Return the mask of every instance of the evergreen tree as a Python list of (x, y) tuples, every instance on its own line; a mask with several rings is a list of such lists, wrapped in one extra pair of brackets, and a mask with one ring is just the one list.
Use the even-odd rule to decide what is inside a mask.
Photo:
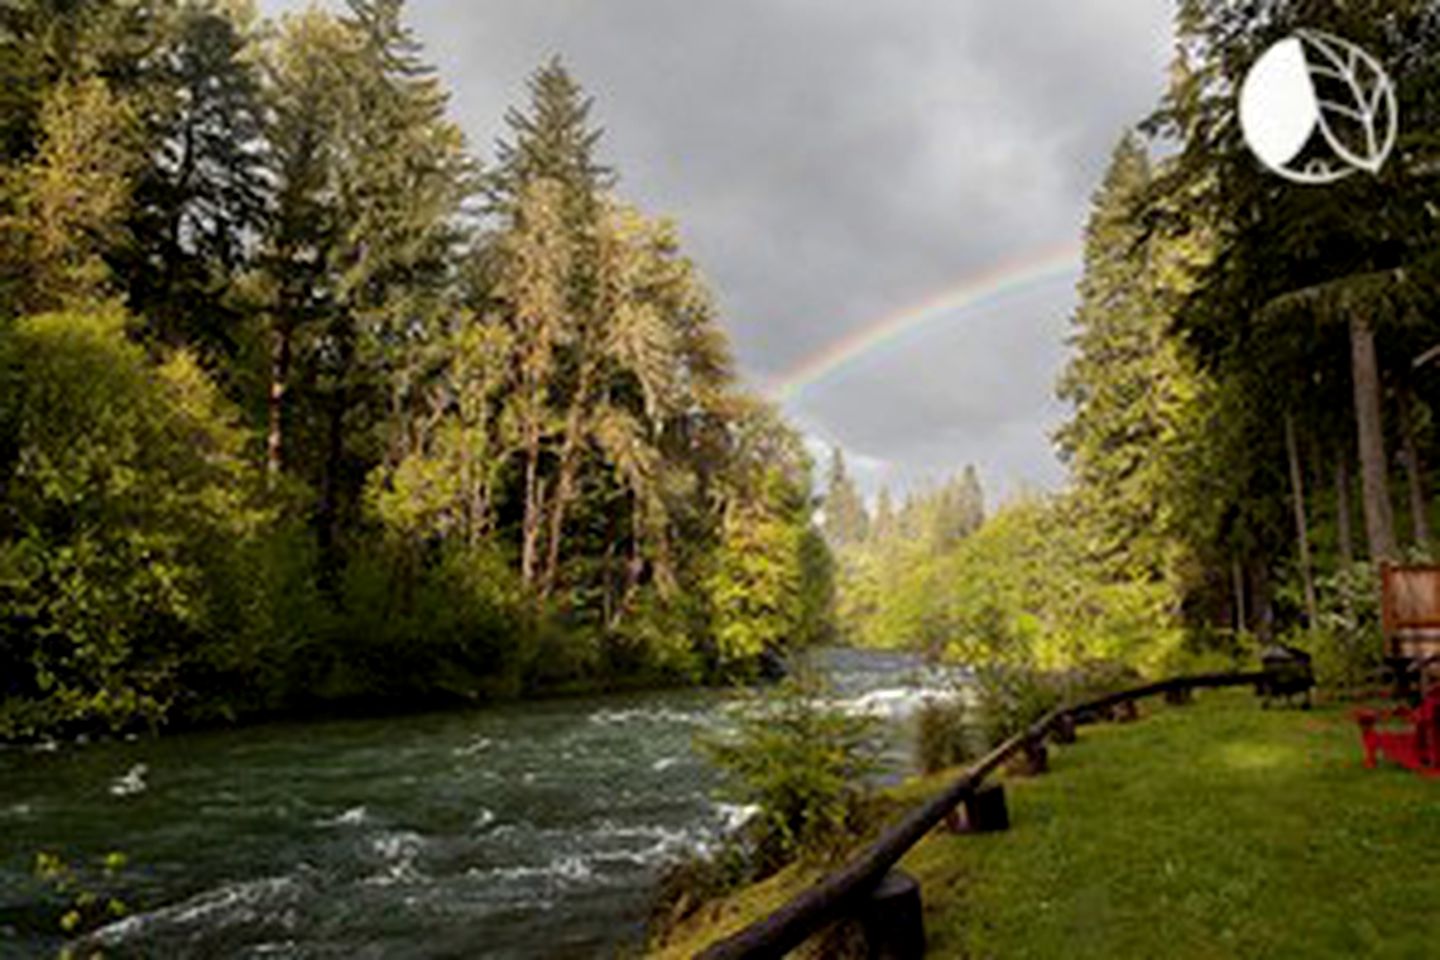
[(869, 518), (863, 501), (846, 469), (842, 451), (836, 446), (832, 451), (826, 494), (823, 503), (826, 535), (833, 546), (840, 548), (865, 541), (869, 534)]
[(882, 485), (877, 497), (874, 520), (870, 527), (872, 539), (884, 540), (894, 535), (896, 521), (892, 498), (888, 485)]
[(1094, 557), (1112, 576), (1157, 579), (1167, 574), (1167, 545), (1178, 531), (1167, 528), (1166, 503), (1175, 462), (1174, 447), (1196, 387), (1170, 330), (1160, 273), (1165, 268), (1158, 242), (1148, 241), (1143, 212), (1153, 178), (1145, 150), (1132, 134), (1127, 134), (1115, 149), (1108, 172), (1095, 197), (1086, 235), (1085, 272), (1079, 288), (1080, 304), (1073, 319), (1072, 358), (1059, 386), (1059, 395), (1074, 406), (1074, 417), (1058, 432), (1057, 440), (1082, 503), (1094, 518)]
[(262, 233), (267, 205), (261, 91), (247, 26), (210, 0), (188, 0), (178, 10), (148, 68), (145, 143), (154, 145), (148, 163), (137, 178), (130, 232), (133, 240), (120, 259), (130, 307), (144, 317), (152, 337), (170, 344), (190, 344), (215, 358), (233, 359), (239, 347), (240, 319), (231, 289), (239, 274), (248, 267), (254, 239)]
[[(401, 414), (421, 402), (421, 381), (431, 366), (442, 321), (455, 307), (450, 256), (460, 239), (457, 219), (472, 181), (460, 131), (444, 116), (445, 96), (432, 74), (415, 60), (413, 41), (399, 24), (399, 3), (357, 4), (348, 19), (338, 19), (313, 11), (287, 21), (271, 57), (275, 82), (273, 149), (278, 173), (276, 227), (266, 246), (270, 355), (270, 459), (272, 471), (285, 461), (287, 423), (300, 426), (302, 443), (319, 454), (301, 469), (319, 487), (316, 521), (326, 579), (333, 583), (341, 562), (341, 532), (356, 522), (365, 473), (379, 461), (399, 462), (410, 444)], [(307, 392), (297, 418), (290, 409), (290, 387), (298, 368)]]
[(11, 212), (0, 218), (0, 301), (18, 313), (32, 313), (72, 305), (92, 304), (116, 292), (106, 255), (127, 241), (126, 218), (130, 208), (137, 163), (135, 116), (129, 105), (98, 77), (58, 82), (46, 93), (38, 120), (38, 141), (34, 157), (18, 169), (10, 194)]
[(567, 216), (572, 223), (583, 224), (592, 216), (597, 199), (615, 187), (615, 173), (595, 156), (604, 131), (590, 122), (593, 104), (557, 56), (537, 71), (527, 82), (530, 95), (528, 110), (513, 108), (504, 117), (511, 135), (497, 144), (497, 163), (486, 179), (486, 192), (492, 211), (503, 214), (519, 203), (529, 185), (542, 179), (562, 184)]

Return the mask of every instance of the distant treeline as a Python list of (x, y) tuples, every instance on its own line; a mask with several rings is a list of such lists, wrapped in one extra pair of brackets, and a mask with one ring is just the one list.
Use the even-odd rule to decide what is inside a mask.
[[(1093, 659), (1117, 659), (1160, 670), (1194, 655), (1224, 657), (1243, 652), (1246, 638), (1288, 635), (1317, 651), (1335, 678), (1356, 677), (1376, 656), (1374, 569), (1379, 560), (1432, 556), (1433, 492), (1440, 456), (1434, 427), (1440, 400), (1440, 244), (1440, 5), (1432, 0), (1365, 0), (1343, 4), (1294, 0), (1238, 5), (1226, 0), (1183, 0), (1176, 9), (1176, 54), (1168, 88), (1152, 116), (1120, 143), (1092, 205), (1069, 364), (1058, 390), (1074, 412), (1055, 438), (1071, 476), (1064, 493), (1013, 504), (938, 560), (893, 564), (912, 570), (882, 592), (879, 608), (903, 609), (903, 629), (865, 620), (861, 635), (945, 648), (965, 658), (1001, 657), (1057, 667)], [(1379, 173), (1360, 172), (1327, 187), (1293, 185), (1266, 171), (1246, 148), (1236, 116), (1239, 87), (1249, 68), (1269, 46), (1303, 28), (1324, 30), (1358, 44), (1382, 61), (1399, 91), (1399, 146)], [(1352, 122), (1367, 122), (1375, 79), (1356, 73)], [(863, 550), (844, 564), (847, 584), (872, 561)], [(859, 595), (846, 590), (844, 606), (866, 608), (864, 576)], [(895, 549), (916, 551), (904, 537)]]
[(272, 23), (222, 0), (16, 0), (0, 5), (0, 738), (87, 727), (217, 719), (350, 702), (401, 703), (514, 695), (567, 685), (700, 680), (749, 674), (762, 656), (822, 635), (831, 607), (828, 550), (811, 525), (810, 465), (801, 443), (769, 407), (741, 387), (711, 299), (671, 226), (621, 201), (584, 93), (557, 60), (540, 69), (489, 165), (472, 157), (396, 0), (352, 0), (340, 15), (313, 9)]

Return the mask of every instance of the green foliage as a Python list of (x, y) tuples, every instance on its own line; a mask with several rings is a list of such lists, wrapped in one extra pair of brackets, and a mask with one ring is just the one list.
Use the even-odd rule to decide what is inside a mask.
[(138, 158), (135, 138), (136, 120), (133, 108), (98, 76), (59, 82), (46, 91), (39, 114), (36, 154), (8, 178), (9, 214), (0, 209), (0, 308), (13, 315), (92, 303), (111, 292), (110, 271), (104, 257), (123, 242)]
[(723, 675), (747, 676), (756, 668), (758, 658), (815, 643), (828, 635), (832, 608), (832, 572), (826, 548), (810, 526), (809, 459), (796, 436), (783, 426), (769, 409), (757, 406), (743, 418), (741, 440), (729, 482), (718, 547), (703, 584), (711, 608), (715, 666)]
[[(57, 922), (58, 931), (68, 938), (75, 938), (108, 923), (124, 918), (132, 909), (119, 895), (118, 890), (127, 862), (126, 856), (119, 852), (109, 852), (95, 865), (73, 864), (54, 852), (41, 851), (35, 855), (33, 874), (36, 880), (60, 898), (63, 904), (62, 912)], [(62, 959), (76, 956), (70, 947), (61, 950)]]
[(922, 704), (916, 715), (916, 755), (922, 772), (930, 774), (966, 763), (976, 756), (981, 736), (971, 705), (962, 698), (949, 699), (932, 699)]
[(1106, 578), (1093, 558), (1086, 514), (1072, 499), (1024, 499), (1008, 505), (952, 551), (924, 566), (910, 565), (913, 573), (892, 591), (889, 606), (899, 610), (904, 619), (892, 620), (891, 630), (902, 631), (919, 647), (967, 664), (1012, 664), (1056, 671), (1095, 661), (1120, 661), (1153, 670), (1180, 641), (1181, 633), (1171, 613), (1173, 600), (1165, 585)]
[(869, 537), (869, 519), (864, 502), (846, 469), (843, 454), (837, 446), (832, 451), (827, 487), (822, 505), (825, 517), (824, 524), (826, 536), (837, 548), (861, 543)]
[(935, 580), (940, 566), (984, 523), (983, 494), (974, 467), (969, 468), (936, 489), (916, 492), (906, 499), (898, 511), (892, 508), (889, 490), (881, 489), (874, 522), (869, 525), (866, 540), (842, 544), (838, 550), (837, 575), (839, 590), (837, 615), (841, 636), (861, 646), (890, 649), (909, 648), (937, 656), (945, 644), (944, 626), (936, 608)]
[(1297, 641), (1297, 645), (1312, 653), (1318, 681), (1325, 686), (1346, 691), (1366, 687), (1380, 666), (1383, 647), (1380, 618), (1378, 578), (1372, 565), (1356, 564), (1320, 579), (1317, 584), (1321, 603), (1319, 629), (1310, 632), (1310, 636)]
[(803, 622), (801, 531), (763, 508), (730, 517), (725, 536), (708, 588), (716, 613), (715, 637), (720, 665), (726, 670), (754, 663), (761, 654), (780, 650), (799, 630)]
[(111, 312), (50, 314), (20, 320), (3, 342), (5, 432), (12, 442), (4, 520), (5, 618), (14, 645), (27, 651), (33, 673), (16, 694), (48, 700), (57, 722), (97, 720), (119, 727), (137, 718), (160, 721), (174, 697), (178, 671), (214, 622), (209, 605), (221, 546), (250, 537), (266, 519), (254, 500), (233, 414), (192, 360), (182, 353), (155, 367), (125, 336), (123, 315)]
[(801, 674), (787, 679), (777, 687), (740, 705), (733, 729), (701, 736), (697, 746), (727, 774), (729, 798), (759, 808), (753, 823), (756, 859), (765, 874), (796, 858), (834, 853), (849, 833), (857, 827), (870, 792), (865, 780), (877, 761), (873, 719), (850, 715), (824, 703), (825, 687), (815, 676)]
[(991, 745), (997, 744), (1027, 728), (1066, 699), (1061, 684), (1056, 679), (1029, 668), (1003, 664), (986, 664), (976, 668), (976, 688), (979, 694), (979, 712), (986, 742)]
[(184, 344), (208, 358), (234, 357), (244, 339), (243, 312), (236, 295), (238, 281), (253, 259), (253, 237), (263, 231), (270, 199), (266, 184), (263, 102), (256, 42), (249, 23), (214, 0), (183, 0), (158, 16), (160, 35), (146, 63), (144, 84), (136, 91), (146, 154), (136, 170), (128, 223), (129, 240), (115, 257), (118, 278), (127, 293), (127, 305), (143, 321), (145, 336), (173, 345)]

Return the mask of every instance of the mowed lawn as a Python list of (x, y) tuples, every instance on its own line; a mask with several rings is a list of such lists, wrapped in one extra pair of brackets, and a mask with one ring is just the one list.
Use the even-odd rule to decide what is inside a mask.
[[(1039, 778), (1006, 780), (1013, 829), (1001, 834), (965, 837), (932, 832), (902, 863), (922, 883), (930, 957), (1200, 958), (1440, 957), (1440, 779), (1423, 779), (1393, 766), (1365, 771), (1356, 728), (1344, 707), (1262, 711), (1253, 695), (1235, 691), (1200, 695), (1190, 707), (1146, 703), (1140, 723), (1082, 728), (1079, 744), (1051, 750), (1051, 772)], [(702, 911), (707, 926), (684, 929), (671, 950), (685, 955), (720, 931), (732, 930), (807, 882), (787, 872), (715, 909)], [(910, 798), (935, 788), (944, 776), (904, 787)]]

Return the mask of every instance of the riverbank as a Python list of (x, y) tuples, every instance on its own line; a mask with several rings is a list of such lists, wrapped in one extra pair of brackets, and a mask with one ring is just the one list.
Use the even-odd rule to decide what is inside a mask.
[[(1208, 694), (1181, 710), (1150, 703), (1144, 723), (1084, 728), (1078, 745), (1053, 749), (1050, 775), (1006, 781), (1013, 827), (1005, 834), (971, 837), (931, 834), (901, 863), (922, 885), (930, 956), (1276, 957), (1428, 956), (1440, 936), (1434, 893), (1440, 883), (1434, 838), (1440, 835), (1440, 785), (1392, 768), (1364, 770), (1358, 736), (1344, 706), (1309, 711), (1262, 711), (1249, 693)], [(792, 869), (701, 912), (655, 954), (684, 957), (777, 906), (812, 879)], [(948, 779), (944, 774), (904, 785), (905, 800), (927, 795)]]
[[(425, 716), (431, 714), (618, 695), (685, 691), (725, 691), (736, 686), (719, 678), (707, 680), (653, 670), (602, 675), (551, 682), (524, 688), (502, 681), (476, 685), (467, 690), (445, 687), (405, 695), (358, 694), (329, 699), (316, 696), (272, 708), (182, 713), (171, 715), (159, 724), (149, 725), (138, 721), (114, 730), (97, 723), (80, 724), (68, 730), (39, 730), (20, 737), (0, 737), (0, 747), (25, 747), (69, 742), (81, 744), (130, 741), (143, 736), (178, 735), (242, 729), (277, 724), (304, 724), (351, 720), (377, 720)], [(770, 682), (763, 675), (756, 683)]]

